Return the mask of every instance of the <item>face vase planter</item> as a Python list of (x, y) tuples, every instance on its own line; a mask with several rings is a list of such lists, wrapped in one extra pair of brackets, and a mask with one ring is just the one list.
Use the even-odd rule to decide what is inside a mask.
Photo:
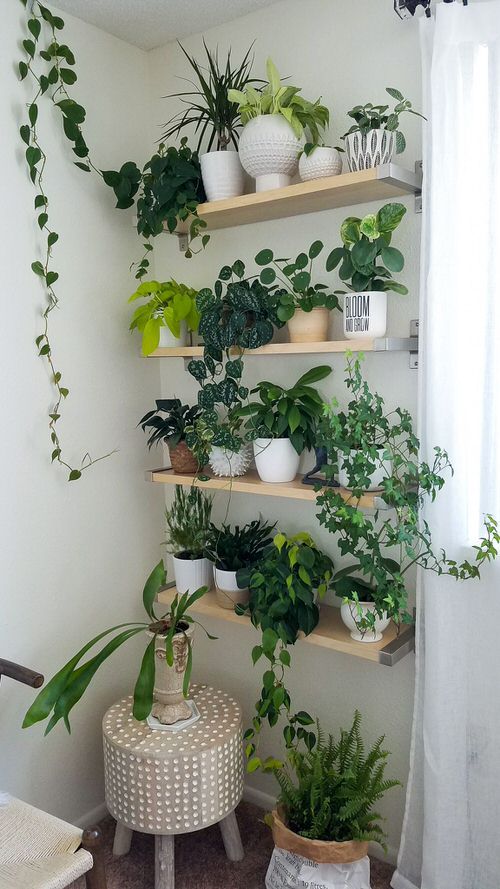
[(242, 195), (244, 190), (244, 172), (237, 152), (230, 150), (224, 151), (212, 151), (201, 155), (200, 160), (203, 183), (208, 202), (212, 202)]
[(254, 454), (257, 471), (261, 480), (270, 483), (287, 483), (294, 479), (298, 471), (300, 458), (295, 449), (288, 438), (272, 439), (257, 438), (254, 442)]
[(151, 714), (159, 722), (164, 725), (172, 725), (177, 722), (188, 719), (193, 715), (192, 710), (184, 698), (183, 693), (184, 677), (187, 665), (189, 645), (193, 646), (194, 627), (186, 623), (173, 639), (174, 661), (173, 665), (169, 666), (166, 659), (165, 642), (165, 637), (161, 635), (156, 635), (155, 648), (155, 682), (153, 696), (154, 701)]
[(383, 291), (367, 291), (358, 293), (348, 293), (344, 295), (343, 315), (344, 319), (344, 334), (347, 339), (371, 339), (385, 336), (387, 324), (387, 293)]
[(301, 142), (295, 135), (291, 126), (281, 114), (258, 115), (247, 122), (242, 131), (239, 143), (239, 154), (242, 166), (256, 181), (256, 192), (284, 187), (290, 184), (291, 178), (297, 171)]
[(341, 605), (341, 618), (346, 627), (349, 629), (351, 638), (355, 641), (363, 643), (368, 643), (379, 642), (382, 638), (383, 633), (390, 624), (390, 618), (386, 616), (383, 618), (376, 616), (374, 629), (360, 629), (359, 624), (363, 616), (370, 612), (375, 613), (375, 604), (368, 602), (359, 602), (359, 607), (363, 615), (360, 616), (358, 610), (358, 603), (350, 601)]

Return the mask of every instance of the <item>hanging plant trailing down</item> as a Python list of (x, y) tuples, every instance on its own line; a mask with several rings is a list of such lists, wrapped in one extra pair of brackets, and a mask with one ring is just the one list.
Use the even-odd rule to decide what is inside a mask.
[[(59, 43), (57, 32), (64, 28), (64, 21), (51, 13), (49, 9), (35, 0), (28, 18), (26, 36), (22, 43), (26, 57), (19, 62), (18, 69), (21, 80), (31, 77), (35, 85), (35, 93), (28, 107), (27, 122), (20, 127), (20, 135), (26, 147), (25, 152), (30, 178), (37, 191), (34, 202), (38, 225), (45, 239), (43, 259), (33, 261), (31, 267), (34, 274), (40, 279), (47, 297), (47, 305), (43, 312), (43, 331), (36, 339), (39, 355), (48, 363), (52, 383), (55, 390), (55, 400), (49, 414), (49, 428), (52, 445), (52, 461), (67, 469), (70, 482), (79, 479), (85, 471), (111, 453), (93, 459), (87, 451), (78, 466), (74, 466), (64, 455), (57, 425), (61, 415), (61, 407), (70, 390), (63, 384), (62, 374), (56, 365), (49, 333), (50, 314), (60, 304), (54, 287), (60, 276), (52, 265), (52, 251), (59, 239), (58, 233), (51, 228), (49, 222), (49, 201), (44, 186), (44, 175), (47, 157), (38, 139), (37, 125), (39, 113), (39, 100), (44, 94), (60, 112), (64, 134), (72, 144), (77, 166), (85, 172), (99, 172), (90, 159), (89, 150), (80, 128), (86, 117), (85, 109), (71, 98), (66, 87), (74, 84), (77, 79), (74, 54), (67, 45)], [(44, 48), (40, 49), (41, 40), (46, 37)], [(22, 5), (27, 7), (27, 0), (21, 0)], [(45, 67), (42, 72), (36, 66)]]

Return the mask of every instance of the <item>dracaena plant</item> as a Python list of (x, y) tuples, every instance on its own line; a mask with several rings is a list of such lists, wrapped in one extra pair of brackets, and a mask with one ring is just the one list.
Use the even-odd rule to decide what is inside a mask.
[(220, 528), (213, 524), (210, 525), (208, 539), (206, 548), (207, 556), (214, 564), (216, 568), (226, 571), (235, 571), (252, 566), (259, 562), (265, 552), (272, 544), (271, 534), (276, 526), (267, 524), (261, 519), (257, 519), (243, 526), (236, 525), (233, 529), (229, 524), (223, 524)]
[[(381, 395), (372, 391), (362, 376), (360, 359), (349, 356), (347, 366), (346, 386), (352, 398), (346, 411), (338, 413), (336, 404), (326, 405), (318, 440), (326, 450), (328, 459), (327, 475), (336, 474), (342, 459), (352, 492), (348, 501), (333, 488), (322, 488), (317, 497), (319, 523), (335, 536), (341, 556), (351, 559), (350, 563), (337, 572), (334, 579), (337, 592), (347, 601), (354, 602), (353, 615), (360, 631), (372, 630), (376, 616), (382, 618), (387, 614), (398, 627), (414, 620), (408, 609), (408, 573), (415, 567), (463, 580), (479, 578), (481, 565), (496, 558), (500, 549), (500, 536), (496, 519), (488, 514), (485, 518), (485, 536), (472, 548), (473, 556), (460, 562), (449, 557), (444, 551), (435, 552), (429, 525), (419, 517), (426, 501), (435, 499), (445, 483), (445, 477), (452, 469), (447, 452), (436, 446), (430, 463), (419, 458), (420, 443), (414, 432), (410, 413), (399, 407), (389, 412)], [(370, 476), (385, 460), (392, 467), (382, 480), (380, 496), (389, 509), (369, 514), (358, 507), (358, 503)], [(363, 601), (373, 601), (376, 611), (364, 615), (358, 604)]]
[(178, 399), (156, 399), (156, 409), (143, 416), (138, 425), (142, 427), (143, 433), (150, 429), (147, 443), (150, 450), (152, 446), (165, 441), (172, 447), (187, 439), (189, 431), (200, 415), (200, 410), (197, 405), (191, 406), (184, 404)]
[(294, 259), (275, 258), (273, 251), (267, 248), (260, 251), (254, 258), (257, 265), (263, 267), (259, 277), (260, 282), (267, 286), (273, 285), (279, 288), (277, 292), (279, 299), (277, 310), (277, 317), (284, 323), (290, 320), (298, 308), (305, 312), (310, 312), (315, 308), (340, 309), (338, 297), (335, 293), (330, 293), (328, 285), (321, 283), (312, 284), (314, 260), (320, 255), (324, 248), (324, 244), (317, 239), (311, 245), (307, 253), (302, 252)]
[[(326, 270), (331, 271), (338, 267), (340, 280), (353, 292), (374, 291), (394, 291), (404, 295), (408, 293), (407, 287), (395, 281), (391, 275), (401, 272), (404, 266), (404, 258), (402, 253), (391, 245), (392, 235), (401, 222), (406, 212), (404, 205), (397, 203), (385, 204), (376, 214), (369, 214), (363, 218), (347, 217), (342, 224), (340, 232), (343, 245), (332, 250), (326, 261)], [(340, 295), (350, 291), (340, 290), (335, 292)]]
[(136, 329), (142, 333), (142, 353), (146, 356), (151, 355), (159, 346), (161, 328), (166, 326), (171, 332), (174, 337), (179, 338), (181, 333), (181, 325), (184, 321), (188, 331), (196, 331), (198, 327), (199, 317), (196, 305), (196, 290), (172, 279), (166, 282), (150, 281), (141, 283), (135, 292), (129, 297), (129, 302), (135, 302), (140, 299), (150, 297), (146, 303), (136, 308), (132, 317), (130, 325), (130, 331)]
[(407, 100), (397, 88), (386, 88), (386, 92), (396, 101), (394, 108), (390, 109), (389, 105), (374, 105), (370, 103), (363, 105), (357, 105), (348, 112), (348, 116), (355, 121), (343, 138), (356, 131), (366, 135), (372, 130), (384, 129), (390, 132), (396, 132), (396, 154), (404, 151), (406, 147), (406, 142), (403, 132), (399, 129), (401, 115), (409, 113), (424, 119), (423, 115), (413, 109), (411, 101)]
[(285, 671), (291, 663), (289, 647), (295, 644), (300, 632), (309, 635), (319, 622), (319, 611), (316, 598), (322, 599), (330, 587), (333, 574), (333, 564), (330, 558), (319, 549), (309, 534), (300, 533), (288, 538), (284, 533), (276, 533), (271, 547), (267, 548), (262, 557), (253, 567), (240, 569), (237, 574), (238, 587), (250, 587), (249, 606), (237, 605), (236, 612), (242, 614), (249, 613), (252, 622), (262, 633), (261, 642), (251, 650), (254, 665), (263, 657), (267, 662), (260, 697), (256, 704), (252, 726), (245, 732), (247, 767), (250, 772), (260, 768), (264, 771), (272, 771), (281, 764), (273, 757), (262, 761), (258, 754), (258, 743), (263, 722), (267, 721), (271, 727), (275, 726), (281, 714), (286, 716), (286, 725), (283, 730), (286, 746), (291, 747), (302, 739), (311, 749), (315, 742), (315, 735), (309, 728), (313, 723), (312, 717), (305, 711), (293, 712), (290, 695), (285, 684)]
[(270, 57), (266, 65), (268, 82), (264, 87), (257, 89), (252, 86), (247, 86), (245, 90), (230, 89), (228, 92), (229, 100), (237, 104), (242, 123), (245, 124), (254, 117), (273, 114), (281, 115), (291, 126), (297, 138), (301, 138), (306, 131), (311, 142), (319, 141), (320, 133), (329, 123), (329, 110), (321, 104), (319, 99), (314, 102), (310, 102), (299, 95), (301, 88), (282, 84), (279, 73)]
[[(155, 609), (155, 598), (167, 579), (163, 560), (152, 571), (146, 582), (143, 593), (143, 602), (148, 621), (122, 623), (104, 631), (84, 645), (43, 688), (27, 712), (23, 724), (24, 729), (49, 718), (45, 734), (49, 733), (62, 718), (70, 732), (69, 714), (84, 694), (101, 665), (119, 648), (130, 639), (142, 633), (152, 636), (143, 657), (134, 691), (133, 714), (137, 720), (145, 720), (152, 710), (155, 676), (155, 648), (157, 635), (164, 639), (167, 663), (172, 667), (174, 662), (173, 638), (177, 633), (184, 633), (190, 624), (199, 623), (187, 612), (207, 591), (206, 586), (189, 595), (176, 595), (168, 611), (158, 614)], [(184, 694), (187, 698), (192, 667), (192, 651), (189, 637), (185, 635), (188, 648), (187, 666), (184, 678)], [(85, 656), (107, 637), (111, 637), (98, 652), (82, 663)]]

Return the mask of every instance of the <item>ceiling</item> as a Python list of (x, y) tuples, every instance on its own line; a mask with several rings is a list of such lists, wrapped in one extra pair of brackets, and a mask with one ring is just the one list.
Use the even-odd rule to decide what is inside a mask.
[(146, 50), (161, 46), (172, 40), (203, 31), (207, 29), (272, 4), (275, 0), (53, 0), (52, 5), (132, 44)]

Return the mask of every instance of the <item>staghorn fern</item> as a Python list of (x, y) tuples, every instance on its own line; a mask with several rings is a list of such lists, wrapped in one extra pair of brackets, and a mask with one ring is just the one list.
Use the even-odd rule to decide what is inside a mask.
[(380, 737), (365, 756), (365, 746), (360, 733), (361, 714), (356, 710), (351, 730), (341, 730), (338, 742), (330, 735), (326, 738), (318, 722), (318, 743), (312, 751), (301, 752), (296, 749), (289, 752), (290, 767), (280, 770), (276, 774), (280, 789), (279, 803), (283, 807), (287, 823), (291, 830), (309, 839), (340, 842), (349, 840), (376, 841), (385, 849), (386, 836), (380, 825), (382, 817), (372, 806), (391, 788), (398, 786), (400, 782), (391, 779), (383, 780), (389, 752), (382, 749), (384, 737)]

